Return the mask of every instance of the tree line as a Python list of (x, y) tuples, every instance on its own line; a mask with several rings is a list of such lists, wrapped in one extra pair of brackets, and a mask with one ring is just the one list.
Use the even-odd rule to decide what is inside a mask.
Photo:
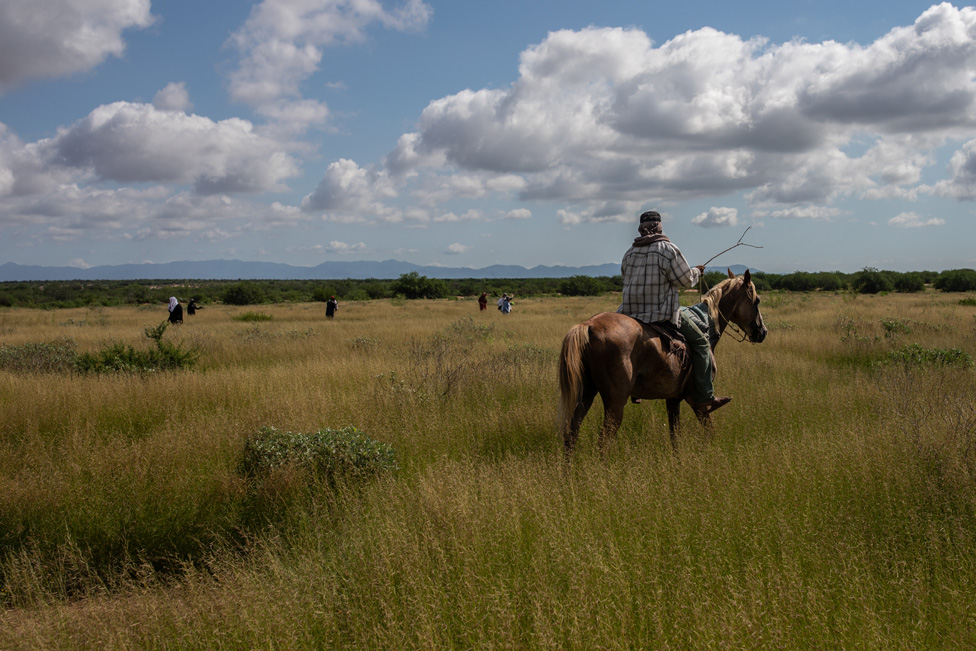
[[(360, 301), (401, 297), (405, 299), (465, 297), (477, 296), (484, 292), (495, 298), (506, 292), (518, 296), (596, 296), (622, 290), (622, 276), (596, 277), (580, 275), (566, 278), (452, 279), (434, 279), (412, 272), (395, 279), (288, 280), (179, 280), (25, 281), (0, 283), (0, 307), (61, 308), (70, 307), (166, 304), (172, 295), (184, 302), (194, 299), (201, 304), (216, 303), (243, 305), (269, 303), (327, 301), (331, 295), (342, 301)], [(920, 292), (931, 286), (938, 290), (953, 292), (976, 291), (976, 269), (961, 269), (942, 271), (899, 272), (865, 268), (855, 273), (798, 271), (788, 274), (753, 272), (753, 280), (760, 291), (885, 293), (890, 292)], [(708, 271), (703, 278), (707, 289), (722, 281), (728, 274)]]

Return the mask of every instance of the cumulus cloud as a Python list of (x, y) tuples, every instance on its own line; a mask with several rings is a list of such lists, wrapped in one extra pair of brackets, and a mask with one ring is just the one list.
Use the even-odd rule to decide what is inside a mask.
[(98, 65), (108, 56), (120, 56), (125, 48), (123, 33), (126, 29), (148, 27), (154, 19), (150, 12), (150, 0), (4, 0), (0, 5), (0, 93), (14, 85), (33, 79), (57, 77), (87, 71)]
[(334, 240), (324, 247), (325, 250), (331, 253), (343, 254), (344, 255), (360, 252), (366, 249), (366, 244), (363, 242), (359, 242), (355, 244), (350, 244), (340, 241)]
[(696, 216), (692, 220), (692, 224), (706, 228), (711, 228), (733, 226), (738, 225), (738, 210), (734, 208), (724, 207), (711, 207), (709, 210)]
[(153, 105), (119, 102), (99, 107), (71, 126), (60, 129), (54, 138), (38, 144), (54, 164), (91, 173), (95, 178), (123, 183), (188, 183), (200, 194), (251, 192), (284, 189), (283, 180), (298, 174), (297, 163), (278, 143), (257, 133), (250, 122), (235, 118), (215, 122), (202, 116), (160, 110)]
[[(896, 28), (867, 45), (833, 42), (772, 44), (761, 38), (747, 39), (708, 28), (687, 32), (657, 46), (639, 29), (595, 28), (556, 31), (521, 54), (518, 78), (507, 88), (469, 89), (431, 101), (419, 117), (415, 131), (402, 135), (383, 163), (393, 182), (418, 186), (412, 196), (429, 205), (458, 198), (480, 199), (502, 192), (490, 186), (493, 177), (519, 180), (506, 186), (523, 200), (562, 202), (561, 223), (630, 219), (633, 212), (610, 214), (603, 207), (614, 202), (671, 201), (742, 193), (758, 210), (791, 210), (793, 217), (823, 218), (824, 208), (843, 198), (915, 198), (923, 171), (933, 163), (932, 150), (976, 128), (976, 84), (967, 71), (976, 67), (976, 9), (940, 4), (924, 12), (913, 25)], [(956, 163), (958, 182), (939, 191), (968, 197), (965, 160)]]
[(190, 102), (189, 95), (184, 82), (172, 82), (156, 93), (153, 99), (153, 106), (159, 110), (185, 112), (192, 108), (192, 103)]
[(380, 200), (396, 197), (396, 190), (388, 175), (383, 171), (362, 168), (352, 160), (341, 159), (329, 165), (323, 178), (315, 190), (304, 198), (302, 204), (303, 210), (324, 212), (329, 217), (343, 221), (368, 221), (375, 218), (385, 221), (399, 221), (403, 216), (397, 211), (386, 207)]
[[(241, 53), (240, 65), (230, 74), (229, 89), (233, 99), (253, 106), (266, 115), (274, 117), (284, 112), (294, 117), (303, 114), (286, 108), (294, 100), (301, 100), (301, 84), (317, 71), (323, 55), (323, 48), (363, 41), (369, 28), (375, 25), (391, 30), (406, 31), (422, 29), (430, 19), (432, 9), (420, 0), (407, 0), (397, 7), (388, 8), (378, 0), (264, 0), (253, 7), (245, 24), (229, 40)], [(309, 100), (303, 100), (305, 116), (319, 121), (329, 114), (325, 105)], [(308, 110), (312, 103), (318, 105), (312, 112)]]
[(525, 219), (529, 219), (532, 217), (532, 213), (529, 209), (520, 208), (518, 209), (514, 209), (504, 212), (502, 216), (503, 219), (516, 219), (520, 220)]
[(937, 195), (951, 197), (961, 200), (971, 200), (976, 199), (976, 140), (970, 140), (954, 153), (949, 164), (950, 178), (937, 183), (930, 191)]
[(843, 210), (834, 207), (814, 205), (802, 205), (773, 210), (757, 210), (753, 211), (753, 215), (758, 218), (767, 217), (775, 219), (793, 220), (800, 219), (822, 220), (828, 221), (845, 213)]
[(941, 218), (932, 218), (926, 219), (913, 212), (903, 212), (887, 221), (889, 226), (905, 228), (914, 228), (945, 225), (945, 220)]
[(446, 254), (453, 255), (459, 255), (464, 253), (470, 250), (472, 246), (459, 243), (451, 243), (445, 251)]

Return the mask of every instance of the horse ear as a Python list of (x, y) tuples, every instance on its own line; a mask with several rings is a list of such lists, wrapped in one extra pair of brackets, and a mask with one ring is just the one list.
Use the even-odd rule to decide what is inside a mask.
[(728, 277), (731, 278), (735, 278), (735, 276), (729, 267), (728, 269), (727, 267)]
[(744, 274), (743, 279), (744, 277), (744, 283), (748, 285), (749, 284), (751, 283), (751, 275), (750, 270), (747, 269)]

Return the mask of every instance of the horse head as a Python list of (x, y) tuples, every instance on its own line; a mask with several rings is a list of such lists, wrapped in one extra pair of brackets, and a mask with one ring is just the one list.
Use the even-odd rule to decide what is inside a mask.
[(720, 310), (725, 318), (739, 327), (750, 341), (754, 343), (761, 343), (768, 334), (760, 309), (761, 299), (752, 280), (750, 271), (747, 269), (739, 282), (736, 276), (728, 269), (729, 277), (733, 285), (720, 302)]

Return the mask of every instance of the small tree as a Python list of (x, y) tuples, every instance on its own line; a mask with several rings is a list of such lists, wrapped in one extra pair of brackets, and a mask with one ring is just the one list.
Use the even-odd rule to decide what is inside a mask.
[(265, 293), (257, 284), (247, 281), (243, 281), (230, 286), (226, 289), (222, 299), (225, 304), (232, 305), (244, 305), (259, 304), (265, 302)]
[(432, 298), (446, 298), (450, 293), (449, 288), (444, 281), (437, 279), (431, 279), (421, 275), (417, 272), (409, 272), (400, 276), (391, 286), (392, 293), (404, 296), (409, 299)]
[(948, 292), (957, 292), (976, 291), (976, 270), (970, 269), (958, 269), (943, 271), (933, 285), (938, 289)]
[(565, 296), (598, 296), (604, 294), (607, 290), (607, 282), (590, 276), (582, 275), (576, 275), (562, 281), (559, 286), (559, 293)]
[(853, 289), (862, 294), (875, 294), (883, 292), (891, 292), (894, 288), (894, 283), (888, 275), (875, 268), (868, 267), (855, 274), (851, 284)]

